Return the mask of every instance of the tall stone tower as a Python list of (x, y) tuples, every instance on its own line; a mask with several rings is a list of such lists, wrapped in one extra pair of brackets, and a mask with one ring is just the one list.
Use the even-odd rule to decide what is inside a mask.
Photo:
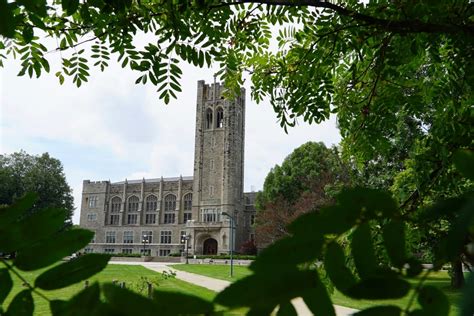
[[(233, 236), (241, 236), (238, 231), (242, 228), (243, 205), (244, 138), (245, 132), (245, 90), (241, 88), (241, 93), (236, 99), (229, 101), (223, 97), (224, 88), (221, 84), (215, 83), (209, 85), (199, 80), (197, 90), (197, 101), (193, 192), (193, 222), (186, 226), (193, 229), (192, 233), (193, 237), (192, 246), (195, 252), (204, 254), (225, 253), (229, 251), (232, 244), (230, 241), (231, 235), (229, 218), (221, 213), (225, 212), (235, 218), (236, 230)], [(234, 248), (238, 249), (243, 241), (234, 238)]]

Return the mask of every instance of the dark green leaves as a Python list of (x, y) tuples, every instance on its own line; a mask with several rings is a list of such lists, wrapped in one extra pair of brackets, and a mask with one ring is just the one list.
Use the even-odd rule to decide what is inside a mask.
[(392, 220), (383, 227), (383, 234), (384, 242), (387, 252), (392, 263), (396, 267), (401, 268), (404, 264), (406, 260), (405, 230), (404, 223), (398, 220)]
[(171, 315), (182, 314), (208, 314), (213, 312), (214, 308), (213, 304), (200, 298), (193, 296), (181, 293), (170, 292), (162, 291), (155, 291), (153, 296), (153, 300), (159, 308), (160, 314)]
[(30, 290), (26, 289), (17, 294), (12, 301), (9, 306), (6, 315), (11, 316), (28, 316), (33, 315), (34, 308), (34, 304), (32, 296)]
[(79, 6), (79, 0), (62, 0), (61, 4), (62, 4), (63, 11), (64, 11), (69, 15), (71, 15), (76, 12)]
[(99, 272), (106, 266), (110, 257), (109, 255), (95, 254), (88, 254), (78, 258), (78, 259), (64, 263), (49, 270), (40, 275), (35, 281), (35, 286), (47, 290), (59, 289), (86, 279)]
[(421, 306), (423, 311), (423, 315), (441, 316), (448, 315), (450, 306), (446, 295), (437, 288), (433, 286), (423, 286), (419, 292), (418, 297), (418, 301)]
[(456, 167), (462, 175), (471, 180), (474, 180), (474, 152), (469, 150), (458, 150), (454, 155), (453, 159)]
[(387, 316), (397, 316), (401, 315), (402, 310), (399, 307), (395, 306), (375, 306), (377, 307), (372, 307), (359, 312), (358, 312), (352, 315), (357, 316), (382, 316), (380, 315)]
[(38, 244), (33, 244), (19, 252), (14, 262), (17, 267), (23, 270), (33, 270), (47, 266), (70, 254), (83, 248), (88, 244), (93, 237), (93, 232), (82, 229), (70, 229), (56, 234)]
[(326, 252), (324, 259), (324, 265), (327, 272), (331, 280), (337, 289), (343, 293), (346, 294), (351, 287), (355, 285), (356, 280), (351, 271), (347, 268), (344, 254), (343, 250), (340, 245), (335, 242), (331, 242), (327, 247)]
[(13, 12), (14, 8), (14, 4), (8, 3), (8, 1), (6, 0), (0, 0), (0, 35), (2, 35), (8, 38), (12, 38), (14, 36), (15, 32), (15, 28), (16, 24), (15, 24)]
[(246, 306), (259, 310), (271, 310), (279, 304), (287, 302), (296, 297), (304, 296), (309, 291), (317, 288), (320, 284), (318, 277), (315, 271), (300, 271), (295, 268), (291, 269), (287, 268), (280, 271), (277, 275), (273, 273), (257, 273), (242, 279), (234, 283), (216, 296), (215, 302), (219, 304), (231, 307)]
[(13, 283), (10, 275), (8, 271), (8, 269), (4, 268), (0, 269), (0, 307), (3, 303), (3, 302), (8, 295), (11, 290), (13, 286)]
[(465, 285), (463, 296), (461, 302), (461, 316), (472, 316), (474, 313), (474, 299), (473, 301), (474, 293), (474, 273), (472, 272), (471, 272), (468, 277)]
[(353, 298), (360, 299), (369, 299), (373, 300), (378, 299), (384, 299), (401, 298), (408, 294), (411, 286), (408, 282), (402, 279), (388, 276), (386, 277), (371, 277), (360, 281), (349, 289), (344, 293)]
[(357, 269), (359, 276), (363, 278), (373, 275), (377, 267), (377, 263), (374, 251), (370, 228), (369, 224), (365, 223), (356, 228), (356, 229), (352, 235), (351, 247), (355, 265)]
[(277, 314), (277, 316), (297, 316), (297, 313), (294, 307), (291, 303), (292, 302), (286, 302), (281, 304), (280, 305)]
[(155, 315), (159, 312), (159, 308), (153, 301), (146, 298), (145, 297), (126, 289), (123, 289), (115, 285), (109, 284), (104, 284), (102, 288), (105, 296), (108, 302), (117, 313), (118, 314), (129, 315), (133, 315), (139, 310), (141, 315), (145, 316), (150, 315), (150, 316)]

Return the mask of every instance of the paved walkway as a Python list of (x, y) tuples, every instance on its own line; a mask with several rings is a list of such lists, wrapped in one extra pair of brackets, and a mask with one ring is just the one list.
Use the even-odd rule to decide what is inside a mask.
[[(144, 262), (109, 262), (115, 264), (140, 265), (155, 271), (160, 272), (172, 270), (172, 271), (176, 272), (176, 277), (186, 282), (201, 286), (216, 292), (220, 292), (225, 288), (230, 285), (230, 282), (209, 277), (192, 273), (182, 271), (174, 269), (168, 266), (170, 264), (177, 264), (175, 263)], [(301, 298), (295, 298), (292, 302), (299, 316), (313, 315), (307, 307)], [(335, 308), (337, 316), (348, 316), (358, 311), (357, 310), (335, 305)]]

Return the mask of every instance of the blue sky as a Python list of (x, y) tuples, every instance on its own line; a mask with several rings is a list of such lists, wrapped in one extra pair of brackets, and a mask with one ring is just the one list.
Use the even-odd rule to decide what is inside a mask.
[[(22, 149), (31, 154), (49, 153), (63, 163), (67, 180), (73, 190), (76, 209), (73, 221), (78, 222), (82, 179), (119, 181), (125, 179), (150, 178), (185, 175), (193, 175), (195, 104), (197, 80), (212, 81), (215, 69), (201, 69), (188, 65), (182, 65), (183, 72), (182, 93), (178, 94), (178, 99), (165, 106), (158, 98), (155, 86), (134, 85), (137, 74), (113, 65), (103, 73), (93, 68), (91, 80), (79, 89), (68, 82), (61, 86), (53, 74), (60, 69), (59, 56), (51, 56), (51, 73), (36, 79), (15, 76), (19, 69), (17, 61), (9, 61), (0, 72), (0, 153), (8, 154)], [(300, 124), (290, 130), (286, 135), (277, 123), (276, 115), (267, 101), (257, 105), (250, 97), (250, 86), (246, 85), (247, 97), (245, 156), (245, 190), (261, 189), (265, 177), (271, 167), (280, 163), (295, 148), (308, 141), (322, 141), (328, 146), (339, 143), (340, 137), (334, 119), (319, 125)]]

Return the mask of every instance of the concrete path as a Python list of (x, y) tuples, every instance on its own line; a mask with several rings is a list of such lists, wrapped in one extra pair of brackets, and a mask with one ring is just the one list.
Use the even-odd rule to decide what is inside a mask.
[[(192, 273), (182, 271), (174, 269), (168, 266), (170, 264), (176, 264), (173, 263), (145, 262), (109, 262), (115, 264), (140, 265), (152, 270), (159, 272), (167, 271), (171, 270), (175, 272), (177, 278), (190, 283), (201, 286), (216, 292), (220, 292), (228, 286), (230, 285), (230, 282), (209, 277)], [(292, 299), (292, 302), (299, 316), (313, 315), (301, 298)], [(357, 310), (335, 305), (335, 308), (337, 316), (348, 316), (358, 311)]]

